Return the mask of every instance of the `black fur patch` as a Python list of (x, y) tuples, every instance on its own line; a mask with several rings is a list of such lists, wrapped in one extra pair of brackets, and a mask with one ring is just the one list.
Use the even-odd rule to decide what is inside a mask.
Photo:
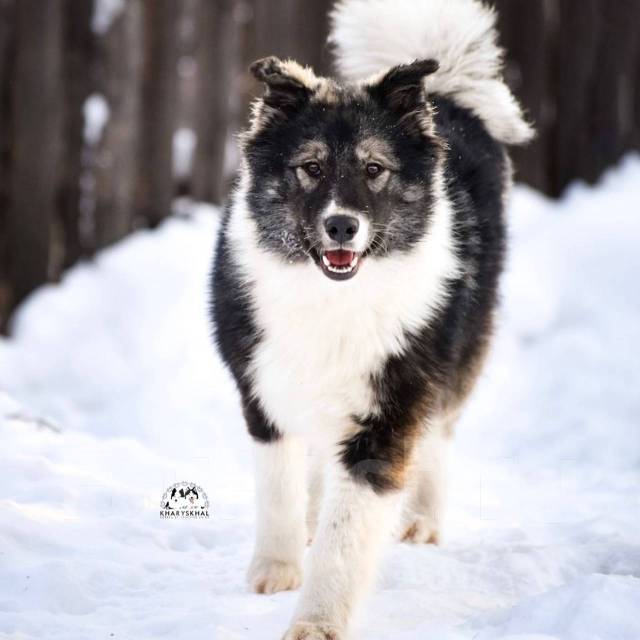
[(281, 435), (271, 421), (267, 418), (256, 400), (250, 397), (247, 391), (243, 394), (243, 412), (250, 435), (256, 440), (265, 443), (271, 442), (280, 439)]
[(276, 428), (266, 417), (253, 396), (247, 376), (247, 370), (251, 357), (260, 337), (260, 333), (254, 321), (248, 294), (240, 281), (229, 252), (228, 240), (225, 232), (228, 224), (229, 210), (227, 209), (221, 225), (211, 279), (212, 297), (211, 313), (215, 332), (215, 339), (220, 353), (235, 379), (242, 398), (243, 411), (249, 432), (257, 441), (268, 442), (278, 439), (280, 435)]

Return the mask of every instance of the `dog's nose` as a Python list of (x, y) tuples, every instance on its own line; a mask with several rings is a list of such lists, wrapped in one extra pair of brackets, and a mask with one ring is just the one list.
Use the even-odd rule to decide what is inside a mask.
[(358, 232), (359, 222), (357, 218), (351, 216), (341, 215), (329, 216), (325, 221), (325, 229), (329, 237), (333, 240), (341, 244), (351, 241)]

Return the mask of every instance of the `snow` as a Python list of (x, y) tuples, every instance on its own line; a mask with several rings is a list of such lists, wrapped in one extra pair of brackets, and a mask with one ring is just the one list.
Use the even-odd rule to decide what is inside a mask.
[(91, 25), (93, 32), (99, 35), (103, 35), (107, 33), (113, 23), (124, 10), (126, 4), (125, 0), (95, 0), (94, 9), (92, 17)]
[[(233, 386), (210, 344), (206, 313), (206, 283), (218, 214), (214, 208), (199, 206), (151, 231), (141, 231), (68, 273), (60, 285), (43, 287), (25, 302), (16, 317), (13, 338), (0, 340), (0, 599), (0, 636), (17, 639), (162, 638), (233, 640), (279, 638), (294, 607), (296, 593), (261, 596), (248, 593), (244, 578), (253, 538), (251, 455)], [(450, 505), (442, 547), (395, 544), (386, 553), (377, 588), (359, 616), (355, 636), (372, 640), (498, 640), (640, 639), (640, 493), (640, 371), (637, 347), (640, 342), (640, 254), (640, 156), (634, 155), (606, 175), (596, 189), (574, 184), (560, 202), (553, 202), (524, 187), (516, 188), (510, 208), (512, 241), (498, 334), (488, 367), (457, 430), (452, 459)], [(211, 516), (208, 520), (161, 520), (160, 499), (169, 484), (194, 481), (208, 492)]]
[(173, 137), (173, 175), (182, 178), (189, 176), (192, 168), (194, 152), (197, 144), (197, 136), (193, 129), (183, 127), (176, 130)]
[(101, 94), (94, 93), (87, 98), (83, 106), (84, 122), (84, 140), (91, 146), (96, 146), (100, 141), (110, 116), (110, 109), (106, 98)]

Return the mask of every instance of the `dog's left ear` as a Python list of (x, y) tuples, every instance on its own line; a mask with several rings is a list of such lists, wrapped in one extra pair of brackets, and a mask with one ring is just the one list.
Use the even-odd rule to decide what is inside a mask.
[(398, 65), (392, 68), (381, 77), (369, 85), (369, 89), (373, 97), (377, 99), (391, 110), (399, 113), (408, 112), (416, 108), (419, 104), (424, 103), (424, 87), (423, 82), (424, 78), (438, 70), (439, 66), (438, 61), (431, 59), (417, 60), (409, 64)]
[(308, 101), (311, 95), (318, 85), (320, 81), (309, 68), (305, 68), (291, 60), (284, 61), (272, 56), (255, 61), (250, 67), (250, 70), (255, 77), (266, 84), (266, 92), (262, 99), (265, 105), (285, 115), (298, 108)]
[(424, 82), (425, 78), (439, 69), (438, 62), (432, 59), (427, 59), (393, 67), (382, 76), (371, 80), (368, 84), (368, 90), (373, 98), (386, 109), (394, 113), (403, 124), (406, 130), (416, 136), (426, 139), (438, 147), (443, 148), (444, 144), (437, 135), (434, 114), (434, 109), (427, 97)]

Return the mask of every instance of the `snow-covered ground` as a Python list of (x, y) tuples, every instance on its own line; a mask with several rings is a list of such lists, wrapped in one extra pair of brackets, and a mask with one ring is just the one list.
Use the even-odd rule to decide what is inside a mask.
[[(248, 593), (244, 579), (253, 537), (250, 449), (233, 388), (210, 344), (206, 315), (206, 282), (217, 212), (200, 206), (192, 215), (167, 221), (159, 230), (140, 232), (100, 255), (95, 263), (74, 268), (59, 286), (42, 287), (18, 312), (13, 339), (0, 341), (0, 635), (8, 638), (113, 639), (276, 640), (285, 628), (297, 594), (261, 596)], [(368, 640), (467, 639), (640, 639), (640, 294), (640, 157), (633, 156), (607, 175), (596, 189), (575, 185), (559, 204), (519, 186), (511, 204), (512, 242), (500, 328), (491, 361), (458, 429), (453, 455), (451, 500), (443, 547), (395, 545), (387, 553), (375, 594), (366, 602), (355, 635)], [(209, 493), (211, 519), (171, 521), (159, 519), (160, 498), (169, 484), (193, 480)]]

